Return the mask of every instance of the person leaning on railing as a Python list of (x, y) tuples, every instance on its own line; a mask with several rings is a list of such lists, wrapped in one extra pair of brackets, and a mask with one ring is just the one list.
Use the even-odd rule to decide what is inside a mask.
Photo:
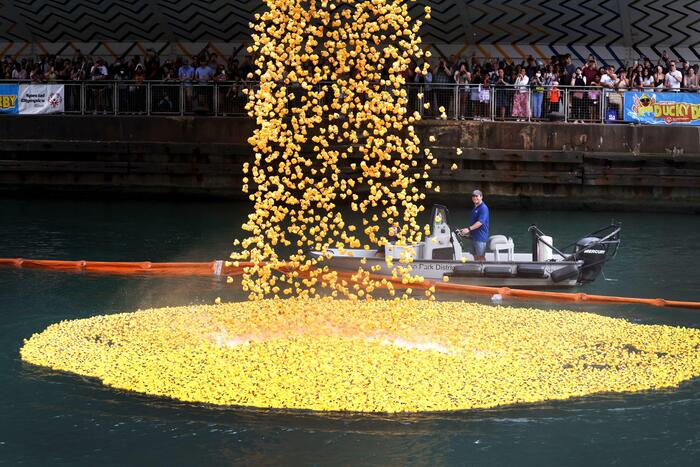
[(244, 84), (237, 70), (231, 77), (231, 84), (228, 88), (224, 96), (225, 106), (223, 110), (223, 114), (232, 113), (244, 113), (246, 97), (241, 90)]
[(140, 114), (146, 111), (147, 90), (145, 85), (146, 77), (146, 73), (143, 65), (139, 63), (134, 69), (133, 82), (129, 87), (129, 106), (127, 110), (131, 112)]
[(644, 70), (641, 64), (638, 64), (638, 62), (635, 62), (635, 66), (631, 69), (630, 86), (633, 90), (642, 91), (643, 82), (643, 76)]
[(572, 82), (572, 86), (575, 86), (572, 96), (571, 111), (571, 115), (573, 119), (573, 123), (582, 123), (586, 117), (585, 114), (585, 110), (587, 106), (586, 99), (586, 93), (585, 88), (587, 84), (585, 76), (583, 76), (583, 71), (580, 67), (576, 67)]
[(499, 68), (497, 72), (497, 77), (494, 85), (495, 91), (495, 103), (499, 119), (501, 120), (505, 120), (506, 114), (510, 114), (509, 109), (509, 98), (508, 100), (509, 92), (508, 87), (511, 83), (509, 79), (505, 74), (504, 68)]
[(593, 57), (589, 56), (589, 60), (587, 65), (582, 69), (582, 73), (587, 83), (592, 83), (594, 78), (598, 72), (596, 61)]
[(668, 71), (665, 76), (664, 84), (667, 89), (673, 92), (679, 92), (683, 81), (683, 77), (680, 71), (676, 69), (676, 65), (675, 61), (671, 60), (668, 66), (669, 66)]
[(654, 80), (654, 87), (657, 89), (662, 90), (665, 84), (665, 77), (664, 68), (660, 65), (658, 65), (655, 72), (653, 76)]
[(540, 119), (542, 115), (542, 111), (545, 87), (544, 86), (544, 80), (541, 75), (541, 71), (537, 70), (531, 80), (530, 85), (532, 92), (532, 108), (533, 118)]
[(548, 108), (547, 113), (548, 115), (559, 111), (559, 105), (561, 98), (561, 92), (558, 87), (559, 83), (555, 79), (551, 84), (549, 88), (548, 101)]
[(456, 113), (457, 118), (464, 120), (467, 114), (467, 108), (469, 96), (469, 87), (471, 75), (467, 70), (467, 65), (463, 62), (453, 76), (459, 90), (459, 108), (457, 114)]
[[(100, 112), (107, 113), (106, 91), (107, 85), (94, 85), (91, 86), (93, 101), (93, 112)], [(97, 58), (96, 62), (90, 69), (90, 80), (100, 82), (108, 79), (108, 71), (103, 59), (101, 58)]]
[(619, 72), (619, 78), (617, 82), (616, 87), (618, 90), (625, 91), (630, 87), (630, 82), (628, 78), (627, 77), (627, 73), (625, 69), (621, 69)]
[(619, 116), (622, 106), (622, 99), (620, 94), (616, 92), (619, 80), (618, 76), (615, 74), (613, 66), (608, 66), (600, 81), (601, 85), (604, 89), (604, 98), (606, 99), (608, 107), (612, 108)]
[(643, 90), (652, 90), (654, 86), (654, 78), (649, 68), (644, 68), (642, 76), (642, 82)]
[(20, 62), (16, 62), (15, 65), (14, 69), (12, 72), (12, 79), (15, 80), (26, 80), (28, 76), (27, 70), (21, 66)]
[(452, 101), (451, 97), (451, 90), (449, 85), (453, 83), (453, 82), (449, 67), (445, 58), (441, 58), (435, 68), (434, 81), (437, 85), (435, 91), (435, 98), (437, 107), (443, 107), (449, 115), (450, 109)]
[(513, 117), (516, 117), (517, 121), (522, 121), (527, 119), (529, 115), (528, 102), (528, 89), (529, 79), (524, 68), (520, 68), (520, 69), (514, 83), (515, 89), (513, 100)]
[[(420, 68), (422, 70), (426, 70), (425, 74), (421, 73), (416, 73), (414, 78), (414, 82), (421, 85), (421, 91), (423, 94), (423, 102), (432, 105), (432, 100), (433, 96), (432, 91), (431, 84), (433, 81), (433, 76), (430, 68), (425, 61)], [(425, 112), (425, 110), (421, 108), (421, 112)], [(244, 80), (246, 78), (244, 74), (243, 76)]]
[(470, 83), (470, 89), (468, 106), (467, 113), (468, 111), (467, 118), (472, 118), (476, 120), (480, 115), (480, 92), (483, 79), (481, 71), (481, 67), (477, 65), (474, 69)]
[(624, 94), (630, 87), (630, 82), (627, 77), (627, 73), (624, 68), (619, 71), (619, 77), (615, 86), (616, 92), (611, 95), (608, 101), (611, 104), (616, 107), (617, 115), (621, 115), (622, 109), (623, 111)]
[(698, 76), (695, 71), (692, 67), (687, 70), (687, 74), (684, 76), (683, 87), (687, 90), (693, 91), (697, 91), (700, 87), (700, 81)]
[(43, 81), (44, 77), (42, 72), (38, 65), (34, 64), (31, 70), (29, 75), (30, 79), (33, 84), (40, 83)]
[(490, 115), (490, 82), (490, 78), (488, 73), (484, 73), (481, 79), (481, 84), (479, 87), (479, 98), (477, 108), (477, 118), (482, 120), (486, 120)]
[(597, 73), (596, 74), (589, 85), (588, 96), (589, 105), (588, 116), (591, 120), (596, 121), (600, 119), (600, 100), (602, 91), (602, 87), (600, 81), (601, 75)]
[(220, 82), (228, 81), (229, 78), (224, 66), (222, 65), (217, 65), (215, 73), (212, 79), (213, 81)]

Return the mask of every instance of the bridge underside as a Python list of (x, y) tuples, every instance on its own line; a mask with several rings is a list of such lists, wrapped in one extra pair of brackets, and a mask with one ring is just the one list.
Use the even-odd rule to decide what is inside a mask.
[[(425, 43), (445, 54), (476, 55), (480, 57), (521, 58), (530, 55), (543, 58), (556, 54), (571, 53), (574, 59), (581, 60), (592, 54), (602, 61), (622, 63), (646, 56), (654, 60), (666, 49), (671, 57), (681, 57), (692, 62), (700, 60), (700, 4), (694, 0), (543, 0), (418, 0), (408, 6), (414, 16), (419, 16), (426, 4), (432, 6), (432, 19), (421, 29)], [(0, 0), (0, 50), (3, 56), (32, 56), (46, 53), (72, 55), (78, 48), (82, 53), (115, 57), (127, 54), (144, 54), (150, 47), (167, 56), (194, 54), (207, 45), (221, 55), (240, 54), (250, 39), (249, 23), (255, 14), (266, 7), (260, 0), (125, 0), (119, 1), (107, 0), (86, 2), (78, 0)]]

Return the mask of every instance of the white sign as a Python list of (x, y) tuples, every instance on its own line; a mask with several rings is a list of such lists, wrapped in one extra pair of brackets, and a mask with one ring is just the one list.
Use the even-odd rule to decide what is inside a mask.
[(64, 112), (65, 97), (64, 90), (64, 85), (48, 84), (29, 84), (27, 85), (20, 85), (19, 90), (19, 114), (42, 114), (49, 113)]

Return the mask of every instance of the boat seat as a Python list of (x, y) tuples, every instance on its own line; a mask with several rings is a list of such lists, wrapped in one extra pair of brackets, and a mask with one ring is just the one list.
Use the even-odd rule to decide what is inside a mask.
[(490, 236), (487, 242), (487, 246), (488, 250), (494, 253), (495, 259), (497, 261), (501, 261), (501, 257), (500, 253), (505, 251), (507, 256), (506, 257), (507, 261), (513, 261), (514, 257), (514, 244), (512, 238), (509, 238), (503, 235), (494, 235)]

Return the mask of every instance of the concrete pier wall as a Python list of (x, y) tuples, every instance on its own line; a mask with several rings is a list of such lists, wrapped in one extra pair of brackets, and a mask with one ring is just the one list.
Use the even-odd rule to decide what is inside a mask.
[[(465, 196), (477, 186), (487, 193), (492, 204), (534, 207), (557, 207), (650, 209), (700, 212), (700, 129), (689, 127), (665, 127), (589, 124), (438, 121), (419, 122), (416, 127), (425, 146), (430, 146), (440, 161), (431, 175), (441, 184), (442, 196)], [(253, 155), (246, 139), (253, 133), (254, 121), (245, 118), (85, 116), (10, 116), (0, 118), (0, 190), (22, 194), (67, 193), (144, 194), (171, 196), (240, 198), (242, 163)], [(430, 135), (435, 136), (435, 143), (427, 142)]]

